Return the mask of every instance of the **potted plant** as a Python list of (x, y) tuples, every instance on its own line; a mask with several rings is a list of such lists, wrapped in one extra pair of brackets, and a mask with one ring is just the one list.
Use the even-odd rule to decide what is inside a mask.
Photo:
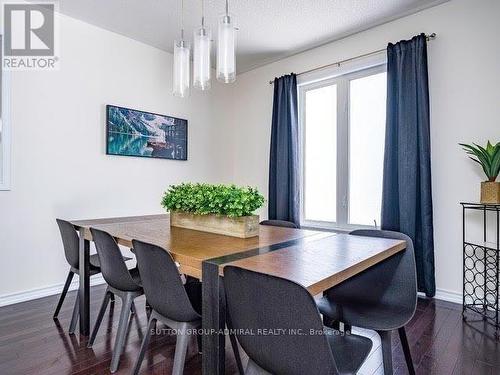
[(259, 229), (259, 216), (252, 213), (264, 204), (264, 198), (256, 189), (249, 187), (238, 187), (234, 185), (217, 185), (202, 183), (184, 183), (177, 185), (173, 185), (163, 194), (162, 205), (170, 214), (170, 225), (173, 226), (243, 238), (257, 236)]
[(500, 171), (500, 141), (496, 145), (492, 145), (489, 140), (485, 148), (476, 144), (460, 144), (472, 160), (480, 164), (488, 180), (481, 183), (481, 203), (492, 204), (496, 204), (500, 203), (500, 182), (496, 182), (496, 179)]

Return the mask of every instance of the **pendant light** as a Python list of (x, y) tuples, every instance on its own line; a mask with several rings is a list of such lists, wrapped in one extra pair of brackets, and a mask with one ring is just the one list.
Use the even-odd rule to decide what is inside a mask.
[(225, 14), (219, 18), (218, 25), (218, 38), (217, 61), (217, 79), (225, 83), (229, 83), (234, 82), (236, 78), (235, 61), (236, 30), (233, 17), (229, 15), (228, 8), (228, 0), (226, 0)]
[(193, 64), (194, 65), (193, 72), (193, 86), (198, 89), (203, 90), (208, 90), (211, 86), (211, 65), (210, 61), (211, 57), (211, 30), (205, 27), (204, 10), (204, 1), (201, 0), (201, 7), (202, 15), (200, 28), (194, 30), (194, 35), (193, 39), (194, 41)]
[(183, 20), (184, 10), (184, 0), (181, 0), (181, 29), (180, 40), (174, 41), (174, 52), (173, 75), (173, 96), (185, 97), (189, 95), (190, 87), (190, 50), (188, 42), (184, 40), (184, 24)]

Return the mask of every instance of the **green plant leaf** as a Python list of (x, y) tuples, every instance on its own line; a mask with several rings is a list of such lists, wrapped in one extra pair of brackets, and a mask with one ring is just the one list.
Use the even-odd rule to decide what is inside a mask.
[(489, 163), (488, 158), (488, 156), (483, 153), (479, 148), (473, 146), (467, 145), (463, 145), (465, 150), (467, 154), (472, 155), (476, 157), (478, 162), (483, 166), (483, 170), (485, 170), (485, 172), (488, 176)]
[(460, 144), (471, 159), (472, 160), (480, 164), (489, 181), (495, 181), (500, 171), (500, 142), (498, 142), (494, 145), (488, 140), (485, 148), (477, 144), (473, 143), (472, 145), (461, 143)]
[(491, 172), (489, 177), (491, 181), (495, 181), (500, 172), (500, 144), (496, 143), (498, 144), (495, 147), (495, 151), (493, 156), (491, 164), (490, 171)]
[(490, 158), (490, 155), (486, 149), (486, 148), (483, 147), (474, 143), (475, 147), (476, 145), (476, 150), (480, 151), (479, 152), (485, 159), (487, 162)]
[(487, 144), (485, 149), (488, 154), (489, 155), (491, 156), (492, 155), (494, 151), (494, 148), (488, 139)]
[(183, 183), (178, 185), (173, 185), (165, 192), (161, 203), (164, 208), (170, 211), (175, 210), (183, 211), (203, 215), (210, 214), (223, 215), (233, 217), (245, 216), (250, 215), (264, 204), (264, 198), (256, 189), (249, 187), (238, 187), (234, 185), (220, 185)]
[(485, 161), (483, 163), (483, 169), (485, 172), (487, 176), (490, 181), (494, 180), (496, 177), (493, 172), (492, 169), (492, 165), (494, 154), (494, 149), (489, 140), (487, 143), (486, 148), (476, 144), (476, 145), (480, 151), (481, 151), (484, 156)]

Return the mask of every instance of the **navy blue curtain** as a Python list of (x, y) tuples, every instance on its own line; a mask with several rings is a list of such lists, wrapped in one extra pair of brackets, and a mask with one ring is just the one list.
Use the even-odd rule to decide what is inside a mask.
[(398, 231), (407, 234), (414, 242), (417, 269), (418, 289), (430, 297), (435, 295), (433, 221), (430, 151), (430, 124), (426, 35), (422, 34), (407, 41), (402, 41), (395, 44), (389, 44), (387, 50), (387, 111), (382, 204), (382, 229)]
[(300, 219), (299, 188), (298, 129), (297, 79), (294, 73), (274, 79), (274, 91), (271, 138), (270, 153), (269, 180), (268, 213), (269, 219), (276, 220), (284, 220), (292, 222), (298, 226)]

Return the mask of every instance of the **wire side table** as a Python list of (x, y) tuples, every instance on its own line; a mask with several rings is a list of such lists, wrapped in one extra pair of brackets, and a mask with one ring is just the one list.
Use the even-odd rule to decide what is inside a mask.
[[(500, 204), (486, 204), (462, 202), (463, 214), (463, 308), (462, 316), (465, 321), (467, 319), (466, 311), (472, 311), (481, 316), (483, 321), (495, 327), (495, 339), (500, 339), (499, 306), (499, 298), (500, 284), (499, 280), (500, 250)], [(483, 242), (479, 242), (469, 241), (467, 237), (467, 213), (470, 209), (482, 212)], [(496, 222), (495, 232), (489, 231), (490, 236), (493, 235), (494, 242), (488, 242), (487, 239), (492, 237), (487, 237), (488, 231), (488, 219), (492, 216)]]

